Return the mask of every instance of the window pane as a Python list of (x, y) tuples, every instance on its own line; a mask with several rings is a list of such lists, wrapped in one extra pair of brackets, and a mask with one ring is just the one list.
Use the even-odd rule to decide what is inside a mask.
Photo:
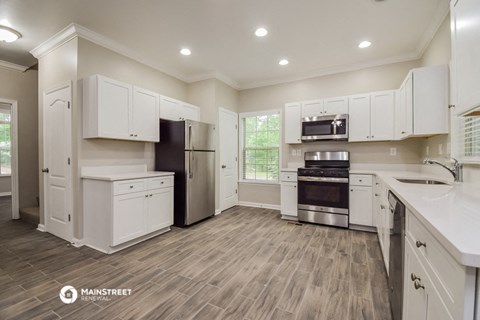
[(279, 140), (280, 142), (279, 135), (279, 131), (269, 131), (268, 135), (269, 145), (269, 146), (273, 147), (274, 146), (279, 146)]
[(245, 118), (245, 131), (248, 132), (255, 132), (256, 130), (256, 117), (248, 117), (250, 118)]
[(266, 116), (258, 116), (257, 119), (257, 131), (267, 131), (268, 129), (268, 116), (264, 115)]
[(247, 164), (245, 165), (244, 178), (245, 179), (250, 179), (254, 180), (255, 178), (255, 165), (251, 165)]
[(280, 126), (279, 125), (279, 119), (280, 119), (279, 115), (275, 114), (270, 116), (268, 122), (268, 129), (271, 130), (279, 130)]
[(0, 152), (0, 174), (11, 174), (11, 160), (10, 149), (1, 149)]
[(256, 146), (259, 147), (267, 147), (269, 146), (268, 131), (261, 131), (257, 132), (257, 137)]
[(257, 136), (255, 132), (245, 132), (245, 148), (255, 148), (257, 145)]

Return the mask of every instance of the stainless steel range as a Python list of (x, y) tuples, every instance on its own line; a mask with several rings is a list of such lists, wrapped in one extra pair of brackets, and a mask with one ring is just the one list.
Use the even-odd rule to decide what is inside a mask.
[(345, 151), (337, 151), (333, 152), (305, 152), (305, 168), (298, 168), (298, 220), (301, 221), (335, 226), (349, 228), (349, 152)]

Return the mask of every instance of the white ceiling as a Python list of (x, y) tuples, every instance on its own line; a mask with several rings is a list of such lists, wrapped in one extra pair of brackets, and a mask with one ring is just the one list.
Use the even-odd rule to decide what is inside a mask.
[[(73, 22), (92, 30), (134, 51), (141, 61), (188, 82), (207, 78), (216, 77), (237, 88), (247, 88), (288, 81), (363, 67), (419, 58), (448, 11), (449, 0), (388, 0), (380, 2), (372, 0), (42, 0), (0, 0), (0, 24), (7, 24), (19, 31), (24, 36), (15, 43), (0, 43), (0, 60), (27, 66), (35, 65), (36, 59), (28, 52)], [(270, 31), (265, 38), (257, 38), (253, 34), (257, 26), (264, 26)], [(358, 49), (357, 44), (363, 40), (369, 40), (374, 44), (368, 49)], [(184, 45), (192, 50), (192, 56), (180, 56), (179, 51)], [(285, 56), (291, 62), (288, 66), (280, 67), (277, 62)]]

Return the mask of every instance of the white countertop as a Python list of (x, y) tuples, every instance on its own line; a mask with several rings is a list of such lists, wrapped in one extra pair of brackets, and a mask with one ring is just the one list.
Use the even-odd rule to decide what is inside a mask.
[(284, 172), (297, 172), (297, 168), (283, 168), (279, 171)]
[[(454, 183), (450, 180), (446, 180), (438, 177), (417, 172), (399, 171), (350, 170), (350, 174), (373, 174), (380, 178), (388, 187), (410, 210), (427, 228), (460, 264), (472, 267), (480, 267), (480, 183)], [(428, 185), (404, 183), (397, 181), (395, 177), (428, 178), (447, 182), (451, 185)]]
[(174, 172), (151, 171), (146, 172), (141, 172), (119, 173), (110, 174), (88, 175), (82, 175), (82, 177), (80, 178), (87, 179), (99, 180), (112, 181), (125, 180), (145, 178), (150, 178), (157, 177), (174, 175)]

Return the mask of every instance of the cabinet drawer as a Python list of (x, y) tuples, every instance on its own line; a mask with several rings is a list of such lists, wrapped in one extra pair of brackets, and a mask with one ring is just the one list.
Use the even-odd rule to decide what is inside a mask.
[(168, 187), (172, 187), (173, 185), (173, 177), (171, 176), (166, 176), (168, 177), (164, 177), (152, 178), (148, 179), (148, 188), (149, 190), (163, 188)]
[(297, 182), (297, 173), (295, 172), (282, 172), (281, 175), (281, 181), (293, 182)]
[(143, 191), (146, 189), (146, 180), (144, 179), (136, 179), (134, 180), (128, 180), (118, 181), (114, 182), (113, 187), (113, 191), (114, 195), (118, 195), (131, 193)]
[(350, 185), (363, 186), (372, 186), (373, 180), (373, 176), (371, 175), (358, 175), (354, 174), (356, 175), (350, 175)]
[(423, 263), (428, 273), (435, 285), (440, 295), (448, 307), (452, 314), (458, 314), (462, 307), (464, 298), (465, 288), (467, 280), (467, 273), (465, 268), (459, 264), (454, 259), (415, 216), (407, 209), (406, 231), (408, 240)]

